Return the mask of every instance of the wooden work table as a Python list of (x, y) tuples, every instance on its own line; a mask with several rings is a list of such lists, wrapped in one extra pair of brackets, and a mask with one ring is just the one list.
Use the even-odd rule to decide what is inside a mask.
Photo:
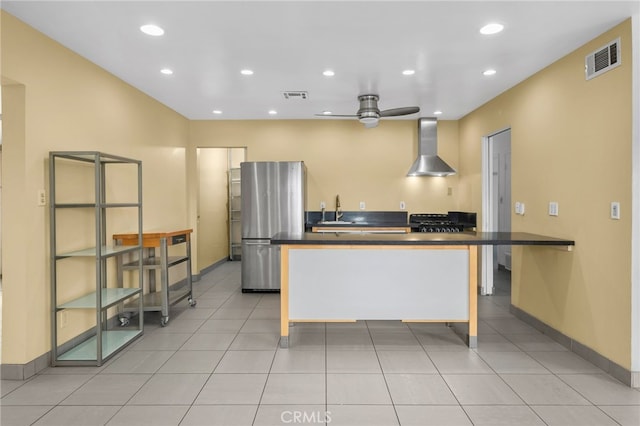
[(486, 233), (466, 232), (446, 234), (420, 233), (399, 234), (333, 233), (275, 234), (270, 243), (281, 246), (281, 347), (289, 347), (289, 326), (291, 322), (350, 322), (360, 320), (401, 320), (407, 322), (462, 322), (468, 324), (467, 342), (470, 348), (477, 347), (477, 306), (478, 246), (491, 245), (530, 245), (551, 246), (571, 252), (574, 241), (526, 233)]
[[(183, 243), (189, 240), (193, 229), (183, 229), (185, 230), (167, 231), (158, 231), (144, 232), (142, 235), (143, 248), (159, 248), (163, 239), (166, 239), (167, 246)], [(126, 233), (124, 234), (114, 234), (112, 239), (119, 241), (119, 244), (127, 246), (132, 245), (138, 245), (138, 233)]]
[[(192, 308), (196, 305), (192, 289), (191, 252), (190, 237), (193, 229), (182, 229), (171, 231), (156, 231), (142, 232), (142, 245), (144, 249), (144, 255), (142, 261), (142, 268), (149, 273), (146, 280), (143, 299), (144, 311), (157, 311), (161, 313), (160, 325), (164, 327), (169, 323), (169, 312), (170, 306), (186, 298)], [(122, 285), (124, 271), (138, 269), (139, 259), (131, 259), (126, 263), (122, 257), (118, 255), (117, 264), (118, 285)], [(116, 245), (132, 246), (139, 244), (139, 235), (135, 233), (113, 234)], [(169, 268), (184, 263), (186, 266), (186, 277), (184, 282), (173, 283), (169, 277)], [(170, 256), (168, 247), (184, 244), (183, 254), (175, 256)], [(130, 319), (125, 315), (121, 315), (120, 320), (122, 326), (126, 326)], [(156, 285), (156, 270), (160, 276), (160, 289)], [(155, 253), (158, 248), (160, 253)]]

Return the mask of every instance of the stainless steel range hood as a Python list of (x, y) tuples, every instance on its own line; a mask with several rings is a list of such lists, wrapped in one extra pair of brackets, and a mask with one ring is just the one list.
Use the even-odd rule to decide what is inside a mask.
[(437, 118), (418, 118), (418, 157), (413, 164), (406, 176), (448, 176), (456, 173), (456, 171), (440, 158), (437, 154)]

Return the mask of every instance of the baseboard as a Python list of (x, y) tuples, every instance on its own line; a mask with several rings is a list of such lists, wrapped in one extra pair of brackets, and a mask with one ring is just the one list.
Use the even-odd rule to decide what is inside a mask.
[(3, 380), (24, 380), (28, 379), (49, 366), (50, 364), (50, 352), (48, 352), (25, 364), (2, 364), (0, 367), (0, 378)]
[(510, 312), (518, 318), (554, 340), (572, 352), (578, 355), (604, 371), (610, 375), (628, 386), (636, 388), (640, 388), (640, 372), (633, 372), (623, 367), (592, 349), (579, 342), (576, 341), (519, 308), (511, 304), (510, 307)]
[[(50, 351), (25, 364), (0, 364), (0, 379), (5, 380), (25, 380), (37, 374), (50, 366), (51, 353)], [(60, 347), (60, 353), (64, 353), (68, 349), (89, 338), (96, 332), (91, 329), (71, 339)], [(192, 275), (192, 282), (198, 281), (200, 277), (227, 262), (229, 260), (225, 258), (203, 269), (200, 274)], [(118, 328), (119, 324), (118, 316), (116, 315), (108, 319), (107, 328)], [(180, 288), (187, 286), (187, 279), (185, 278), (171, 285)]]
[[(4, 380), (25, 380), (37, 374), (51, 365), (51, 353), (50, 351), (25, 364), (2, 364), (0, 367), (0, 378)], [(70, 349), (87, 340), (95, 335), (95, 329), (92, 328), (60, 345), (57, 353), (63, 353)], [(118, 329), (120, 322), (117, 314), (107, 320), (107, 329)]]
[(204, 275), (225, 263), (229, 262), (229, 258), (224, 258), (204, 268), (197, 274), (192, 274), (192, 279), (194, 282), (200, 280), (202, 275)]

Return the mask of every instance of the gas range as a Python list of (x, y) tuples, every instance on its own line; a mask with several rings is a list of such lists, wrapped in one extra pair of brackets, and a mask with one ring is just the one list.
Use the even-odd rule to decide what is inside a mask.
[(476, 228), (476, 214), (463, 212), (449, 212), (448, 214), (430, 213), (411, 214), (409, 217), (409, 223), (413, 232), (438, 233), (455, 233), (462, 232), (466, 229)]

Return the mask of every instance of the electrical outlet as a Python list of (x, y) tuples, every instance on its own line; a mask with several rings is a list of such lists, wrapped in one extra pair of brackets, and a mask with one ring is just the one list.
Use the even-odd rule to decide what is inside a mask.
[(40, 206), (45, 206), (46, 204), (46, 194), (44, 189), (40, 189), (37, 193), (37, 205)]
[(453, 194), (453, 189), (452, 187), (448, 187), (447, 190), (447, 195), (450, 196)]
[(325, 201), (321, 201), (320, 204), (320, 209), (324, 209), (326, 208), (326, 204)]
[(525, 211), (525, 207), (524, 203), (520, 202), (515, 202), (515, 206), (514, 211), (515, 209), (515, 214), (522, 215), (524, 215)]
[(548, 210), (548, 214), (551, 216), (558, 216), (559, 214), (559, 207), (557, 202), (549, 202)]
[(400, 206), (399, 204), (400, 210), (404, 210), (406, 209), (406, 205), (404, 201), (400, 201)]
[(366, 206), (364, 201), (361, 201), (359, 204), (360, 211), (361, 210), (365, 210)]
[(620, 203), (618, 202), (611, 202), (610, 209), (610, 215), (611, 219), (619, 220), (620, 218)]

